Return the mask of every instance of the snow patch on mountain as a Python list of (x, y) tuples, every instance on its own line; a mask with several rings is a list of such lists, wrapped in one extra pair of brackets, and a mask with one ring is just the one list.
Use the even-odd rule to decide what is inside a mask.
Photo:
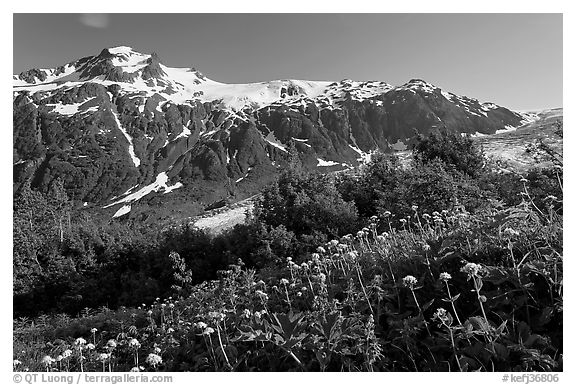
[(119, 130), (120, 130), (127, 140), (129, 144), (128, 149), (129, 154), (132, 160), (135, 167), (139, 167), (139, 166), (141, 162), (140, 160), (135, 154), (132, 138), (122, 126), (118, 118), (117, 114), (113, 111), (111, 111), (112, 114), (115, 120), (117, 126)]
[[(94, 97), (88, 99), (81, 102), (69, 104), (64, 104), (60, 103), (54, 104), (46, 104), (47, 107), (53, 107), (52, 112), (67, 116), (72, 116), (80, 112), (88, 112), (93, 111), (94, 106), (88, 109), (81, 111), (81, 106), (92, 100), (96, 98)], [(96, 106), (96, 111), (98, 108)]]
[(320, 158), (317, 158), (318, 163), (317, 166), (318, 167), (327, 167), (336, 165), (340, 164), (340, 163), (332, 161), (327, 161)]
[(287, 150), (285, 146), (279, 141), (275, 137), (273, 132), (270, 132), (264, 139), (270, 144), (275, 147), (285, 152), (287, 152)]
[(191, 131), (190, 130), (187, 126), (183, 126), (183, 130), (182, 131), (174, 140), (176, 140), (180, 138), (185, 138), (191, 135)]
[(128, 214), (131, 210), (131, 205), (125, 205), (116, 211), (116, 212), (113, 216), (113, 218), (115, 218)]
[(155, 182), (141, 188), (133, 193), (131, 193), (118, 201), (105, 206), (102, 208), (106, 208), (122, 203), (131, 203), (139, 200), (145, 196), (153, 192), (158, 192), (163, 191), (164, 195), (176, 189), (183, 187), (182, 183), (178, 182), (173, 185), (169, 186), (168, 183), (168, 177), (165, 172), (161, 172), (156, 178)]
[(296, 138), (292, 137), (293, 140), (298, 142), (309, 148), (313, 148), (312, 147), (311, 145), (307, 143), (309, 139), (304, 139)]

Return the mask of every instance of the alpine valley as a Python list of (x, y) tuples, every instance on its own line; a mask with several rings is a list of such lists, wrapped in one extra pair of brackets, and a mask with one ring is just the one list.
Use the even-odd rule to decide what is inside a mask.
[(448, 92), (422, 80), (414, 79), (397, 86), (380, 81), (335, 81), (278, 80), (248, 84), (226, 84), (209, 79), (195, 68), (170, 68), (155, 54), (142, 54), (126, 46), (103, 49), (98, 55), (85, 57), (53, 69), (33, 69), (13, 76), (13, 145), (14, 190), (27, 181), (36, 189), (45, 190), (57, 179), (61, 180), (68, 195), (79, 208), (101, 213), (111, 218), (128, 218), (146, 222), (194, 216), (208, 208), (250, 197), (272, 181), (280, 170), (296, 160), (309, 170), (335, 171), (353, 168), (365, 161), (373, 151), (402, 151), (411, 145), (418, 134), (426, 134), (435, 128), (481, 136), (511, 131), (535, 119), (537, 115), (515, 112), (501, 106)]

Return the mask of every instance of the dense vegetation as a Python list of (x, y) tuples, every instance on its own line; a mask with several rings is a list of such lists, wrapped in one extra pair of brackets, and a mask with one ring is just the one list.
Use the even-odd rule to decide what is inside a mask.
[(470, 139), (457, 134), (437, 133), (417, 141), (411, 163), (403, 166), (394, 155), (375, 155), (371, 162), (353, 174), (325, 175), (303, 173), (296, 162), (265, 190), (247, 222), (217, 236), (186, 226), (167, 229), (140, 228), (127, 223), (103, 222), (75, 213), (60, 183), (54, 183), (46, 195), (24, 186), (14, 194), (14, 360), (16, 370), (163, 370), (174, 371), (199, 370), (342, 370), (383, 371), (562, 370), (563, 251), (562, 246), (562, 166), (534, 169), (521, 175), (492, 165)]

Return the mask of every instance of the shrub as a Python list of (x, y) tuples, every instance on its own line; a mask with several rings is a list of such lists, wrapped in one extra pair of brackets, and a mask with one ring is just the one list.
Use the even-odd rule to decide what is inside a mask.
[(276, 183), (264, 190), (261, 199), (256, 205), (254, 213), (257, 220), (274, 227), (282, 225), (297, 235), (310, 234), (314, 231), (331, 236), (338, 236), (352, 231), (356, 225), (357, 219), (357, 213), (353, 203), (344, 201), (336, 187), (333, 178), (327, 175), (315, 174), (303, 174), (291, 172), (286, 172), (281, 175)]
[(373, 157), (371, 161), (358, 176), (344, 176), (339, 179), (338, 188), (345, 200), (353, 201), (364, 219), (376, 214), (381, 215), (387, 211), (394, 212), (398, 220), (413, 214), (412, 206), (417, 202), (421, 212), (431, 213), (435, 211), (449, 210), (462, 206), (472, 212), (486, 206), (489, 195), (480, 189), (477, 180), (463, 173), (450, 168), (445, 163), (438, 159), (423, 162), (417, 159), (405, 168), (401, 166), (396, 156), (380, 154)]
[(459, 171), (473, 177), (480, 175), (485, 161), (483, 152), (475, 143), (471, 137), (467, 136), (463, 136), (459, 133), (445, 130), (437, 130), (431, 132), (429, 136), (425, 137), (421, 136), (417, 136), (417, 142), (414, 146), (413, 151), (415, 159), (421, 162), (425, 163), (436, 160), (439, 160)]

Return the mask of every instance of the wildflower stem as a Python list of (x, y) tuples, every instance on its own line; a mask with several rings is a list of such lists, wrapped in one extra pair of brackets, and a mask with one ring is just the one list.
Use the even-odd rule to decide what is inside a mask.
[(454, 302), (455, 302), (451, 294), (448, 283), (446, 280), (445, 283), (447, 290), (448, 296), (450, 300), (454, 314), (460, 326), (462, 326), (462, 324), (460, 320), (457, 312), (455, 306)]
[(480, 291), (480, 287), (478, 282), (476, 281), (481, 279), (478, 277), (473, 277), (473, 278), (475, 289), (482, 313), (485, 320), (488, 325), (488, 320), (483, 306), (483, 302), (481, 298)]
[(556, 170), (555, 174), (557, 178), (559, 185), (560, 188), (563, 194), (563, 184), (560, 177), (558, 172)]
[(534, 207), (542, 216), (542, 217), (546, 217), (545, 216), (539, 208), (537, 207), (532, 198), (528, 192), (527, 187), (525, 182), (523, 183), (524, 191), (530, 202)]
[(284, 285), (285, 291), (286, 296), (290, 311), (292, 310), (291, 306), (291, 302), (289, 296), (288, 289), (287, 291), (287, 287), (288, 286)]
[(431, 333), (429, 329), (427, 321), (424, 319), (424, 315), (422, 310), (420, 306), (414, 291), (410, 286), (410, 290), (412, 294), (418, 309), (420, 314), (423, 317), (425, 326), (428, 333), (431, 338)]
[(454, 357), (456, 361), (460, 372), (462, 372), (463, 371), (458, 358), (455, 344), (453, 334), (452, 328), (451, 327), (447, 325), (442, 321), (443, 325), (444, 325), (447, 327), (450, 334), (451, 342), (453, 348), (454, 356)]
[(219, 325), (217, 323), (217, 333), (220, 346), (225, 359), (229, 367), (231, 367), (230, 363), (223, 345), (222, 342)]
[(374, 312), (370, 302), (370, 300), (365, 289), (362, 278), (361, 279), (361, 274), (357, 263), (356, 265), (356, 269), (360, 285), (362, 289), (367, 302), (371, 313), (374, 314)]
[(292, 351), (293, 350), (287, 350), (287, 351), (292, 358), (296, 361), (303, 370), (305, 370), (305, 368), (301, 361), (300, 361)]
[[(213, 346), (210, 335), (208, 333), (208, 338), (209, 344), (206, 344), (210, 346), (210, 350), (212, 354), (212, 356), (214, 363), (215, 368), (217, 369), (218, 365), (217, 366), (217, 361), (215, 352), (213, 348)], [(205, 341), (206, 339), (206, 335), (204, 335)]]
[(513, 247), (512, 242), (509, 238), (508, 243), (508, 249), (510, 253), (511, 260), (514, 268), (518, 273), (519, 274), (518, 266), (516, 264), (513, 252)]
[(309, 274), (306, 274), (306, 275), (311, 291), (313, 297), (315, 295), (312, 283), (310, 279)]
[(425, 251), (425, 255), (427, 270), (428, 270), (431, 277), (432, 281), (434, 281), (434, 276), (431, 270), (431, 264), (428, 255), (428, 251)]

